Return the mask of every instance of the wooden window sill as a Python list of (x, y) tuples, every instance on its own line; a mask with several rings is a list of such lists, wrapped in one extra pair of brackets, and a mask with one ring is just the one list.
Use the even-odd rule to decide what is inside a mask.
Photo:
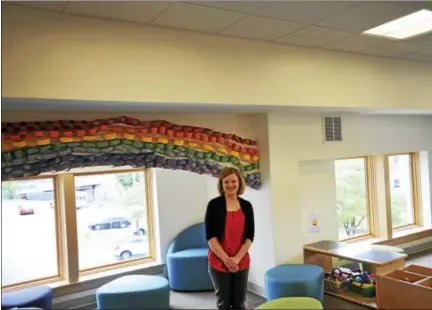
[(344, 241), (340, 241), (343, 243), (359, 245), (370, 245), (379, 242), (381, 239), (378, 237), (369, 235), (367, 236), (361, 237), (349, 240)]
[(416, 226), (411, 226), (398, 229), (395, 229), (393, 232), (393, 239), (418, 233), (425, 231), (432, 230), (432, 228), (428, 227), (417, 226), (415, 225)]
[(99, 287), (104, 284), (113, 280), (118, 277), (133, 274), (142, 274), (144, 275), (159, 274), (162, 272), (162, 268), (163, 264), (159, 262), (152, 261), (140, 264), (119, 268), (109, 270), (80, 276), (79, 282), (75, 283), (71, 283), (64, 281), (49, 284), (53, 289), (53, 293), (54, 297), (83, 291), (88, 290)]
[[(53, 297), (58, 297), (64, 295), (76, 293), (87, 290), (93, 289), (99, 287), (104, 284), (111, 281), (120, 276), (134, 274), (138, 274), (149, 275), (162, 273), (163, 263), (155, 261), (147, 262), (130, 266), (125, 266), (105, 271), (80, 276), (79, 281), (75, 283), (71, 283), (67, 280), (63, 280), (45, 283), (41, 283), (38, 285), (45, 285), (51, 287), (53, 290)], [(23, 285), (6, 289), (2, 289), (2, 292), (17, 290), (24, 288)], [(31, 287), (33, 283), (30, 283), (24, 287)]]
[(390, 240), (383, 240), (376, 243), (378, 244), (396, 246), (425, 238), (432, 237), (432, 228), (428, 227), (411, 226), (409, 227), (393, 231), (393, 238)]

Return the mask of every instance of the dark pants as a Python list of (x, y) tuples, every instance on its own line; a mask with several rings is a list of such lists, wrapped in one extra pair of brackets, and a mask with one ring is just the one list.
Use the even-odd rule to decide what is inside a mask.
[(215, 291), (217, 299), (217, 305), (218, 309), (246, 309), (245, 303), (246, 299), (248, 276), (249, 268), (235, 273), (223, 272), (214, 269), (209, 266), (209, 271), (213, 284)]

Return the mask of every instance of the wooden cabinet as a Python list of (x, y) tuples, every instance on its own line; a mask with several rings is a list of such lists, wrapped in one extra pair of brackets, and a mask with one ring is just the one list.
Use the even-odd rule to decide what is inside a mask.
[(411, 265), (385, 274), (377, 275), (376, 290), (377, 288), (376, 296), (377, 294), (376, 300), (378, 308), (387, 310), (398, 309), (431, 309), (432, 305), (432, 269), (426, 267), (415, 265)]

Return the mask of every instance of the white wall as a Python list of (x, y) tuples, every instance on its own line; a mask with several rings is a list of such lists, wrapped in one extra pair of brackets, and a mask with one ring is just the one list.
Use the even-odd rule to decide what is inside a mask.
[[(323, 143), (322, 124), (323, 115), (315, 114), (295, 114), (279, 112), (268, 114), (268, 122), (270, 153), (271, 193), (275, 260), (277, 264), (302, 261), (302, 248), (305, 243), (319, 239), (337, 239), (337, 233), (333, 171), (330, 163), (333, 159), (373, 154), (383, 154), (416, 151), (432, 150), (432, 117), (342, 115), (343, 129), (343, 142), (333, 143)], [(315, 235), (304, 234), (307, 223), (307, 216), (310, 211), (321, 213), (323, 217), (320, 235)], [(307, 183), (311, 184), (308, 190)]]
[(322, 114), (314, 114), (273, 112), (268, 115), (271, 133), (270, 139), (279, 145), (283, 140), (285, 153), (291, 157), (295, 156), (304, 161), (346, 157), (375, 154), (428, 150), (432, 149), (432, 116), (389, 116), (346, 114), (338, 114), (342, 117), (343, 143), (323, 143), (323, 135)]
[(263, 286), (264, 274), (267, 270), (275, 265), (274, 244), (273, 218), (271, 194), (272, 183), (270, 171), (270, 158), (269, 154), (270, 150), (268, 130), (268, 123), (266, 115), (252, 115), (244, 118), (244, 132), (254, 132), (257, 140), (260, 152), (260, 166), (262, 179), (263, 183), (262, 188), (258, 191), (248, 188), (243, 197), (251, 202), (254, 208), (255, 224), (255, 239), (250, 252), (251, 260), (251, 264), (249, 276), (249, 281), (258, 286)]
[(158, 169), (155, 169), (156, 190), (157, 200), (157, 211), (158, 213), (157, 220), (159, 239), (157, 243), (160, 247), (159, 251), (162, 262), (168, 246), (171, 241), (180, 231), (189, 226), (203, 221), (208, 200), (207, 189), (207, 176), (195, 174), (189, 172)]
[[(301, 234), (303, 243), (306, 244), (326, 239), (333, 240), (338, 240), (338, 224), (336, 204), (336, 194), (335, 177), (334, 160), (321, 160), (317, 161), (300, 162), (300, 195), (301, 221), (302, 227)], [(312, 213), (319, 215), (319, 223), (320, 231), (316, 233), (309, 233), (309, 217)]]

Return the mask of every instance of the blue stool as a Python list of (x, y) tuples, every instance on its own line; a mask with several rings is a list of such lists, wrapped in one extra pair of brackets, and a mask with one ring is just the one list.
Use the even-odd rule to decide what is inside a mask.
[(45, 310), (51, 310), (52, 304), (52, 289), (47, 286), (35, 286), (37, 287), (32, 287), (10, 292), (2, 293), (2, 309), (16, 308), (41, 308)]
[(267, 300), (271, 300), (283, 297), (307, 297), (314, 298), (323, 303), (324, 291), (324, 272), (321, 266), (296, 264), (290, 265), (286, 265), (282, 265), (269, 269), (265, 274), (265, 295)]
[(110, 282), (97, 289), (96, 294), (97, 305), (99, 310), (112, 309), (169, 309), (170, 290), (168, 280), (159, 276), (131, 275), (129, 276), (124, 276)]

